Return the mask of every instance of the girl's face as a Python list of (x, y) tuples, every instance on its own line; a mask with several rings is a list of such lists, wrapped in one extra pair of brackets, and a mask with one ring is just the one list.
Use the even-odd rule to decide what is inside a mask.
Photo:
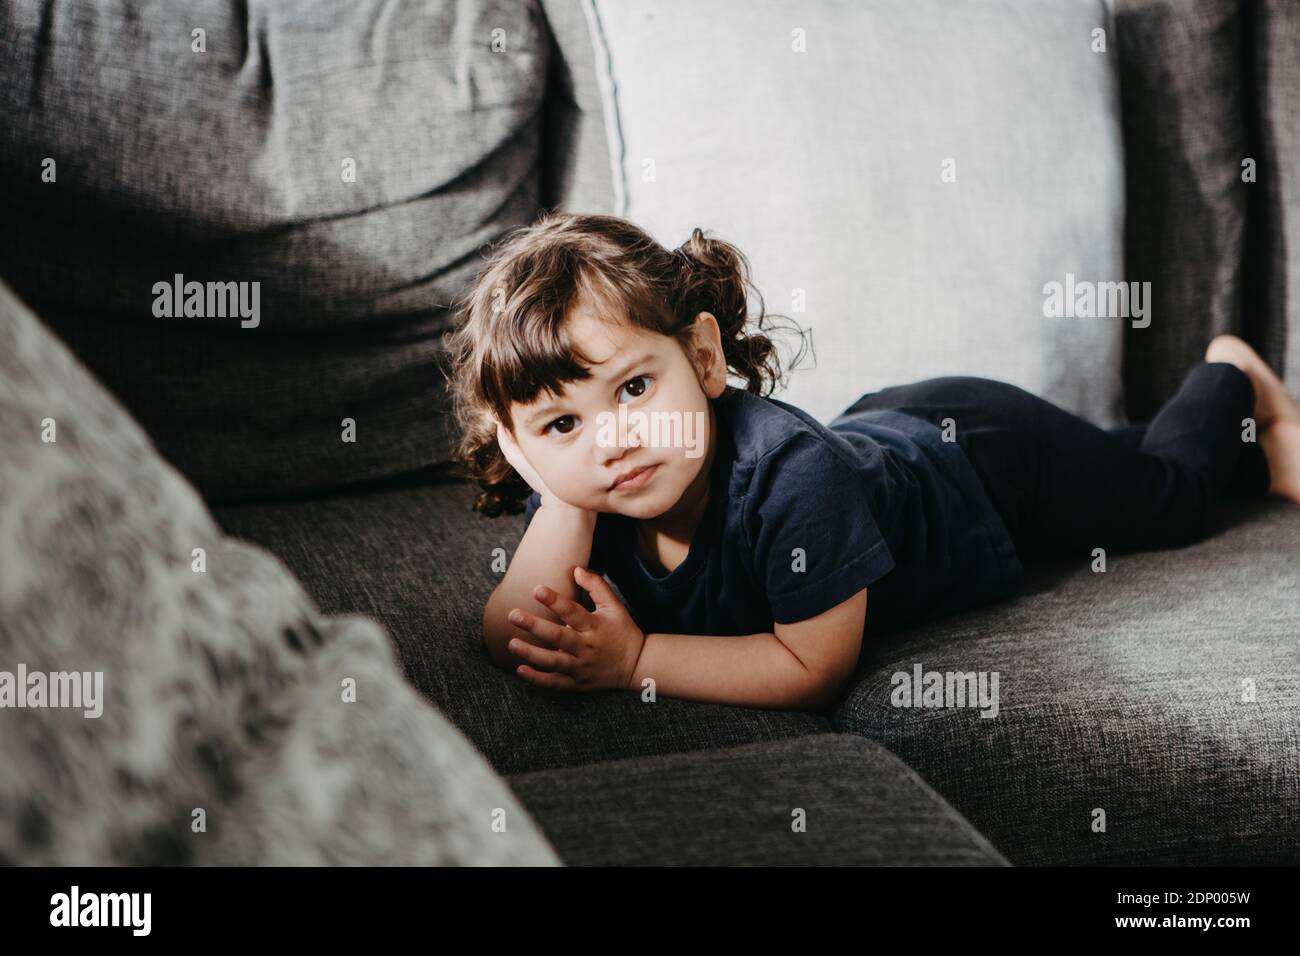
[[(592, 511), (617, 513), (640, 519), (655, 518), (674, 508), (690, 488), (693, 496), (707, 490), (706, 465), (713, 460), (713, 417), (709, 400), (723, 394), (726, 372), (717, 320), (708, 312), (697, 315), (694, 341), (700, 356), (694, 363), (673, 337), (638, 328), (609, 324), (580, 307), (568, 318), (570, 336), (596, 363), (588, 380), (567, 383), (558, 398), (544, 392), (531, 404), (511, 403), (512, 434), (527, 459), (551, 491), (566, 503)], [(629, 472), (646, 468), (639, 479), (619, 487), (615, 482)]]

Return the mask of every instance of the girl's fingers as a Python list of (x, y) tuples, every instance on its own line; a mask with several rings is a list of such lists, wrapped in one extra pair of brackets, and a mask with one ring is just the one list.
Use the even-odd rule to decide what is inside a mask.
[(508, 650), (517, 656), (524, 659), (537, 666), (555, 672), (567, 672), (576, 662), (573, 656), (564, 652), (540, 648), (524, 640), (515, 638), (508, 643)]
[(591, 595), (594, 605), (598, 608), (613, 606), (618, 607), (622, 606), (603, 577), (580, 566), (574, 565), (574, 580)]
[(516, 671), (518, 676), (538, 686), (559, 690), (573, 689), (576, 685), (576, 681), (572, 677), (562, 674), (540, 672), (526, 665), (520, 665)]
[(560, 616), (569, 627), (577, 629), (584, 627), (589, 623), (589, 612), (580, 605), (555, 591), (543, 585), (539, 585), (533, 592), (533, 596)]
[(551, 646), (563, 650), (573, 650), (575, 635), (570, 628), (515, 608), (511, 612), (509, 619), (512, 625), (526, 630), (538, 637)]

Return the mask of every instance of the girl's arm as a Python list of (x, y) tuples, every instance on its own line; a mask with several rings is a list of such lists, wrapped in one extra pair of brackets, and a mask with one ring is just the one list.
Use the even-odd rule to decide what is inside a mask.
[(572, 574), (573, 565), (588, 566), (597, 513), (567, 505), (544, 496), (541, 505), (533, 515), (504, 577), (487, 601), (483, 617), (483, 635), (489, 654), (496, 665), (511, 672), (525, 661), (510, 652), (506, 646), (513, 637), (544, 646), (525, 629), (512, 625), (507, 618), (511, 608), (517, 607), (551, 621), (561, 621), (560, 617), (534, 598), (533, 589), (542, 583), (571, 600), (579, 601), (579, 591)]
[(628, 689), (640, 691), (645, 678), (653, 678), (656, 694), (712, 702), (778, 709), (821, 710), (832, 705), (855, 669), (860, 650), (867, 602), (867, 588), (842, 603), (813, 618), (792, 624), (775, 624), (775, 632), (738, 636), (710, 636), (654, 633), (647, 636)]

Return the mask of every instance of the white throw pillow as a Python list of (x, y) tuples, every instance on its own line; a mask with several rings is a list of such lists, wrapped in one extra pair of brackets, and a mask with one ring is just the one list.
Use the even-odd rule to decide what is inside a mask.
[(1123, 168), (1114, 54), (1093, 49), (1110, 38), (1108, 13), (1101, 0), (969, 0), (884, 0), (870, 4), (757, 0), (586, 0), (610, 136), (618, 215), (633, 220), (671, 249), (684, 242), (696, 225), (745, 252), (767, 307), (811, 329), (815, 356), (806, 357), (779, 396), (827, 422), (866, 391), (940, 375), (979, 375), (1015, 383), (1105, 428), (1123, 423), (1120, 343), (1125, 317), (1048, 317), (1046, 284), (1123, 281)]

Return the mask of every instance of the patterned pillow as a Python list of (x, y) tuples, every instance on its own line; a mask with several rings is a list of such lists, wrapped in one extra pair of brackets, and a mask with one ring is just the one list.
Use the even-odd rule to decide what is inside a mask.
[(301, 864), (557, 864), (555, 853), (511, 792), (458, 731), (402, 679), (383, 629), (365, 616), (323, 617), (280, 561), (261, 549), (223, 537), (194, 490), (158, 456), (146, 435), (4, 284), (0, 285), (0, 597), (0, 863), (52, 865)]

